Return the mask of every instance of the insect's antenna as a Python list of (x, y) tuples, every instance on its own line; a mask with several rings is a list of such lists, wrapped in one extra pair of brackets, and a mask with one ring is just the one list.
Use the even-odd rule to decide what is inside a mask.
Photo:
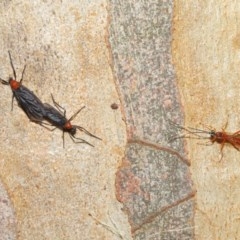
[(186, 135), (178, 136), (174, 137), (169, 140), (169, 143), (174, 141), (178, 139), (186, 138), (195, 139), (209, 139), (209, 137), (206, 137), (200, 136), (194, 133), (191, 134), (195, 135), (195, 137), (190, 135)]
[(103, 140), (102, 139), (94, 135), (88, 131), (84, 128), (79, 126), (73, 125), (73, 127), (74, 127), (85, 133), (90, 136), (95, 138), (99, 140)]
[(178, 128), (183, 130), (189, 133), (194, 134), (202, 134), (200, 133), (210, 134), (210, 131), (206, 130), (198, 129), (199, 128), (194, 128), (190, 127), (186, 128), (178, 124), (173, 122), (174, 121), (168, 120), (170, 124), (171, 124), (177, 127)]
[(10, 51), (8, 51), (10, 60), (11, 68), (12, 66), (13, 74), (16, 81), (16, 72), (14, 68), (14, 66), (12, 60)]
[(23, 79), (24, 73), (25, 73), (26, 65), (25, 65), (23, 70), (21, 79), (20, 80), (20, 85)]
[(72, 115), (68, 121), (70, 122), (71, 121), (80, 113), (80, 111), (84, 109), (85, 107), (84, 105), (83, 107), (79, 109), (76, 113)]
[(199, 128), (194, 128), (190, 127), (186, 128), (169, 120), (170, 124), (171, 124), (180, 129), (188, 133), (186, 134), (188, 135), (183, 135), (174, 137), (169, 140), (169, 142), (172, 142), (178, 139), (184, 138), (199, 139), (209, 139), (210, 137), (211, 136), (204, 137), (206, 136), (202, 136), (202, 134), (206, 134), (211, 135), (211, 131), (207, 130), (197, 129)]
[(184, 130), (192, 134), (201, 134), (202, 133), (209, 134), (212, 132), (205, 130), (200, 129), (189, 127), (187, 128), (181, 128)]
[[(92, 147), (93, 147), (95, 146), (91, 144), (85, 140), (81, 138), (78, 138), (70, 134), (69, 135), (74, 143), (84, 143), (91, 146)], [(80, 140), (80, 142), (75, 141), (75, 139), (78, 140)]]
[(0, 79), (1, 83), (5, 85), (9, 85), (9, 82), (1, 78)]
[(13, 111), (13, 107), (14, 97), (15, 97), (13, 93), (12, 95), (12, 99), (11, 106), (11, 111)]

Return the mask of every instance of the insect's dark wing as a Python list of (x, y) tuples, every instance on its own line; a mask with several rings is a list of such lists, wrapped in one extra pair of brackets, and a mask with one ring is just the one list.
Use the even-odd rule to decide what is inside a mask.
[(27, 88), (23, 86), (22, 86), (15, 90), (13, 92), (14, 96), (16, 99), (19, 105), (27, 115), (31, 121), (41, 122), (45, 113), (44, 112), (44, 106), (43, 104), (37, 96), (31, 91)]
[(53, 125), (61, 129), (62, 129), (65, 124), (67, 121), (67, 120), (63, 114), (55, 108), (49, 104), (48, 103), (44, 103), (44, 108), (45, 112), (44, 119)]

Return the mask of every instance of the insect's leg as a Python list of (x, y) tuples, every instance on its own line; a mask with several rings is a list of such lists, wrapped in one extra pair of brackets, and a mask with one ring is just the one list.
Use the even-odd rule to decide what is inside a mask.
[(221, 153), (226, 142), (225, 139), (221, 144), (221, 149), (220, 147)]
[(223, 157), (223, 152), (221, 148), (220, 153), (217, 160), (214, 160), (214, 162), (220, 163), (222, 161)]
[(34, 120), (35, 121), (31, 121), (33, 122), (40, 125), (41, 126), (50, 131), (53, 131), (58, 127), (50, 128), (46, 126), (52, 126), (54, 125), (45, 122)]
[(233, 142), (231, 142), (231, 144), (236, 150), (240, 151), (240, 148)]
[(47, 127), (42, 123), (38, 123), (39, 125), (50, 131), (54, 131), (56, 128), (56, 127), (51, 129)]
[(62, 112), (62, 110), (65, 118), (66, 112), (65, 108), (64, 108), (57, 103), (54, 98), (52, 94), (51, 93), (52, 100), (55, 106), (56, 106), (58, 110)]
[(38, 124), (40, 125), (46, 129), (50, 131), (52, 131), (56, 130), (56, 127), (55, 127), (51, 129), (45, 126), (43, 125), (45, 124), (40, 123), (42, 124)]
[(235, 149), (239, 151), (240, 151), (240, 148), (238, 147), (234, 144), (232, 144)]
[(64, 133), (66, 132), (62, 131), (63, 132), (62, 135), (63, 144), (63, 148), (65, 148), (65, 144)]
[(226, 127), (227, 129), (228, 122), (228, 120), (222, 128), (222, 132), (225, 133)]
[(8, 51), (9, 56), (10, 60), (11, 68), (12, 66), (13, 74), (16, 81), (16, 72), (14, 68), (14, 67), (11, 56), (10, 51)]
[(85, 106), (83, 106), (83, 107), (79, 109), (76, 113), (72, 115), (68, 121), (72, 121), (80, 112), (81, 110), (85, 108)]
[(77, 127), (76, 128), (90, 136), (100, 140), (102, 140), (102, 139), (94, 135), (88, 131), (84, 128), (79, 126), (73, 125), (73, 127)]
[(219, 160), (216, 162), (221, 162), (223, 158), (223, 152), (221, 151)]
[(20, 85), (22, 82), (23, 78), (26, 67), (26, 65), (25, 65), (23, 70), (21, 79), (20, 80)]
[(240, 134), (240, 131), (238, 131), (234, 133), (233, 136), (238, 135)]
[(221, 155), (220, 153), (220, 158), (218, 162), (222, 162), (221, 161), (223, 157), (223, 148), (226, 142), (225, 139), (221, 144), (220, 151)]
[(9, 85), (9, 82), (1, 78), (0, 79), (1, 83), (5, 85)]
[(11, 111), (13, 111), (13, 102), (15, 97), (13, 93), (12, 95), (12, 100), (11, 107)]
[[(74, 143), (82, 143), (87, 144), (93, 147), (95, 146), (91, 144), (85, 140), (80, 138), (78, 138), (70, 134), (69, 135)], [(80, 140), (81, 141), (76, 141), (76, 140)]]
[(225, 130), (227, 128), (228, 122), (229, 121), (227, 121), (222, 129)]

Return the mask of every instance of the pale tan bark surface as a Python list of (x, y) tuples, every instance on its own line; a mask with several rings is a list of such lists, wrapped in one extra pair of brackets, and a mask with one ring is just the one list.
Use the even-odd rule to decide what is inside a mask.
[[(115, 173), (124, 153), (124, 148), (126, 140), (125, 127), (120, 110), (114, 110), (110, 107), (113, 102), (120, 103), (115, 87), (111, 67), (111, 60), (108, 47), (108, 14), (106, 1), (0, 1), (0, 32), (1, 36), (0, 77), (6, 79), (12, 74), (7, 51), (11, 51), (18, 78), (20, 80), (23, 67), (27, 64), (23, 85), (36, 93), (42, 101), (51, 103), (51, 92), (59, 104), (66, 108), (68, 118), (82, 106), (87, 106), (73, 121), (104, 140), (100, 141), (80, 133), (78, 135), (93, 144), (95, 148), (82, 144), (74, 144), (69, 137), (65, 134), (65, 150), (62, 146), (62, 133), (58, 130), (51, 132), (36, 124), (31, 123), (15, 102), (11, 113), (11, 100), (12, 94), (9, 86), (0, 85), (1, 94), (0, 109), (1, 130), (0, 134), (1, 144), (1, 180), (12, 204), (5, 207), (4, 213), (12, 205), (12, 211), (9, 231), (4, 236), (1, 231), (0, 240), (10, 235), (9, 239), (30, 240), (37, 239), (119, 239), (118, 233), (126, 239), (131, 237), (126, 215), (121, 210), (121, 205), (117, 200), (115, 194)], [(89, 213), (103, 223), (109, 225), (109, 230), (89, 216)]]

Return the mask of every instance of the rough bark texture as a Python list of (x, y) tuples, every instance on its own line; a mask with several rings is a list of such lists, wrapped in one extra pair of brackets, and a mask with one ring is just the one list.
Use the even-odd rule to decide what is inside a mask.
[(128, 214), (134, 239), (194, 239), (193, 219), (194, 203), (193, 199), (194, 193), (187, 163), (183, 160), (184, 150), (181, 141), (170, 144), (168, 140), (176, 129), (170, 124), (169, 120), (182, 122), (183, 117), (178, 97), (173, 67), (171, 61), (171, 44), (172, 16), (173, 6), (171, 1), (145, 1), (141, 0), (132, 2), (126, 1), (117, 1), (111, 0), (111, 9), (110, 41), (113, 55), (114, 69), (119, 91), (122, 101), (127, 127), (127, 134), (128, 140), (126, 148), (124, 161), (117, 174), (116, 185), (118, 198), (124, 205), (124, 209)]

